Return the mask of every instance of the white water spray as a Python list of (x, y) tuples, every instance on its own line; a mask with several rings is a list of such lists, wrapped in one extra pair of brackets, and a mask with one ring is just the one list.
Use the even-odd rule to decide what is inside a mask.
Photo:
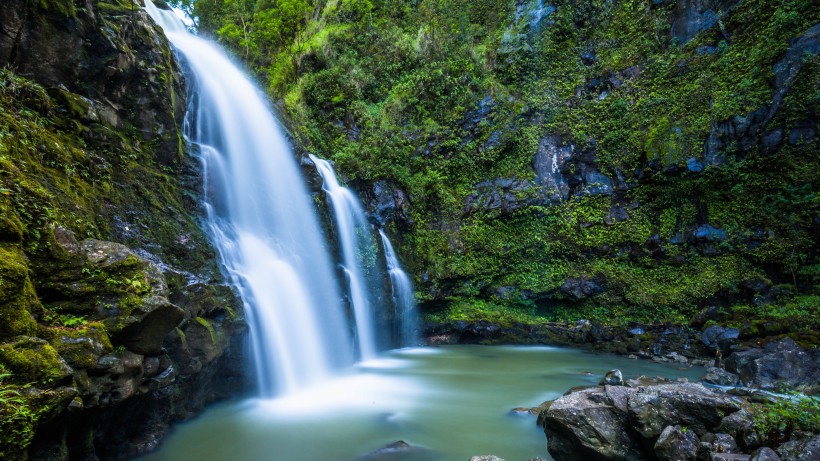
[(381, 228), (379, 232), (382, 240), (387, 268), (389, 273), (392, 289), (392, 296), (395, 308), (399, 342), (400, 346), (414, 346), (418, 344), (418, 323), (417, 308), (412, 283), (406, 272), (402, 269), (392, 245), (389, 239)]
[(310, 157), (324, 181), (324, 189), (333, 207), (337, 234), (343, 261), (343, 267), (348, 284), (351, 304), (355, 314), (357, 342), (362, 360), (376, 356), (377, 348), (374, 323), (376, 317), (371, 304), (371, 295), (363, 265), (367, 255), (373, 251), (370, 226), (358, 200), (350, 190), (340, 185), (330, 163), (311, 154)]
[[(292, 153), (264, 97), (231, 60), (213, 43), (191, 34), (173, 12), (156, 8), (150, 0), (146, 0), (146, 11), (158, 23), (190, 69), (192, 88), (186, 126), (188, 140), (199, 146), (204, 170), (206, 205), (209, 230), (224, 267), (242, 297), (250, 326), (254, 356), (261, 394), (266, 397), (293, 392), (319, 382), (335, 369), (351, 364), (353, 360), (351, 348), (346, 338), (348, 329), (332, 267), (310, 200)], [(369, 338), (364, 338), (368, 353), (375, 352)]]

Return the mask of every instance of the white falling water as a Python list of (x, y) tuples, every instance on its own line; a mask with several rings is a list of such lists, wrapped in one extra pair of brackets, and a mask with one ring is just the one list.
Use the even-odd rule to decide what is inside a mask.
[(379, 232), (382, 240), (387, 268), (389, 273), (392, 289), (392, 295), (397, 317), (395, 323), (398, 329), (398, 338), (400, 346), (413, 346), (418, 344), (418, 321), (415, 297), (411, 281), (406, 272), (402, 269), (392, 245), (389, 239), (381, 228)]
[(356, 196), (348, 189), (340, 185), (330, 163), (311, 154), (310, 157), (324, 181), (323, 188), (331, 202), (336, 223), (336, 230), (343, 260), (343, 268), (348, 283), (350, 300), (355, 315), (357, 342), (361, 358), (366, 359), (374, 357), (377, 351), (377, 343), (374, 324), (375, 315), (371, 305), (371, 295), (363, 265), (366, 255), (372, 252), (372, 243), (370, 226), (363, 210)]
[(347, 340), (348, 327), (333, 270), (310, 199), (289, 146), (263, 96), (236, 65), (214, 44), (189, 33), (173, 12), (159, 9), (146, 0), (146, 11), (161, 27), (189, 68), (192, 85), (186, 128), (188, 139), (199, 146), (204, 170), (207, 217), (211, 235), (224, 267), (241, 295), (251, 329), (251, 338), (261, 394), (266, 397), (289, 393), (319, 382), (333, 370), (353, 362), (352, 350)]

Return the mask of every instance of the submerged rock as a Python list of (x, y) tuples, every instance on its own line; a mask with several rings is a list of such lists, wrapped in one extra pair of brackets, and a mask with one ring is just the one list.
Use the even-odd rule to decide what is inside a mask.
[(401, 439), (386, 445), (356, 459), (355, 461), (386, 461), (403, 459), (407, 456), (413, 456), (417, 457), (425, 454), (432, 455), (430, 451), (421, 447), (411, 445)]

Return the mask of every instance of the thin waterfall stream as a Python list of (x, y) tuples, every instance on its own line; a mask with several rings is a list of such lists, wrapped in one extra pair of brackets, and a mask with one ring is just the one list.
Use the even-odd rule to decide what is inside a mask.
[(412, 283), (409, 276), (402, 268), (392, 244), (384, 230), (378, 229), (382, 240), (387, 268), (391, 282), (392, 296), (397, 320), (394, 324), (398, 330), (397, 334), (401, 345), (416, 345), (419, 341), (417, 308)]
[(374, 357), (378, 349), (375, 326), (375, 315), (371, 299), (374, 283), (369, 282), (374, 276), (366, 277), (364, 263), (368, 255), (373, 254), (373, 243), (370, 234), (370, 226), (359, 202), (351, 190), (341, 186), (330, 163), (311, 154), (310, 158), (314, 163), (318, 172), (324, 181), (324, 190), (332, 205), (336, 225), (335, 228), (342, 256), (342, 266), (349, 291), (349, 297), (355, 316), (357, 346), (362, 360)]

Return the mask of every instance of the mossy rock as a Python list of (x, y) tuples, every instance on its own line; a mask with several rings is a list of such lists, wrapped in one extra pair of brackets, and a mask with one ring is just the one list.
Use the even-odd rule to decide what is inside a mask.
[(0, 341), (18, 335), (33, 335), (36, 324), (31, 313), (42, 308), (29, 279), (27, 261), (20, 247), (5, 245), (0, 245)]
[(24, 336), (19, 336), (12, 341), (0, 345), (0, 363), (13, 373), (13, 380), (22, 384), (35, 382), (50, 385), (55, 385), (70, 378), (72, 370), (52, 346), (42, 339)]
[(93, 322), (78, 328), (49, 327), (41, 328), (40, 336), (48, 339), (50, 343), (65, 361), (74, 369), (83, 368), (93, 368), (98, 358), (113, 351), (113, 347), (103, 324), (99, 322)]

